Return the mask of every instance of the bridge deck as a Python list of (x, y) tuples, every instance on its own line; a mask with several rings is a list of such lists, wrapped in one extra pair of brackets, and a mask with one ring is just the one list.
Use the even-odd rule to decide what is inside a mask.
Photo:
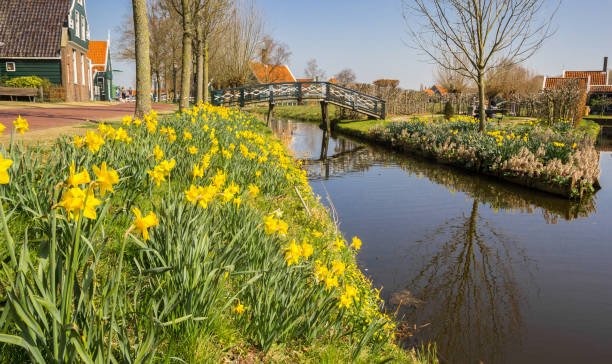
[(243, 106), (249, 104), (266, 102), (273, 106), (276, 101), (294, 100), (300, 103), (307, 100), (333, 104), (345, 108), (376, 118), (382, 119), (386, 118), (386, 103), (384, 99), (365, 94), (333, 83), (325, 82), (293, 82), (289, 83), (279, 83), (263, 84), (212, 91), (212, 105)]

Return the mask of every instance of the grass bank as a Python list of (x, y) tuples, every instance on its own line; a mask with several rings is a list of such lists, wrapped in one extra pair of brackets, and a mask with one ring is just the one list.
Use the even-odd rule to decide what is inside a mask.
[(458, 117), (447, 121), (432, 121), (426, 118), (416, 118), (403, 122), (371, 121), (341, 122), (336, 126), (339, 132), (411, 153), (434, 159), (441, 163), (457, 166), (472, 171), (497, 177), (510, 182), (573, 199), (586, 198), (600, 188), (598, 180), (599, 172), (599, 155), (594, 148), (595, 135), (599, 132), (598, 125), (585, 120), (579, 128), (573, 128), (570, 124), (565, 122), (550, 126), (537, 122), (499, 124), (495, 122), (489, 122), (485, 133), (479, 133), (477, 120), (470, 117)]
[(417, 354), (399, 349), (394, 342), (395, 322), (383, 312), (379, 294), (355, 265), (355, 255), (362, 245), (358, 237), (346, 240), (335, 227), (326, 210), (313, 195), (304, 173), (269, 130), (251, 116), (230, 109), (201, 106), (163, 119), (153, 113), (141, 121), (125, 117), (121, 126), (99, 125), (97, 132), (89, 129), (84, 137), (60, 138), (50, 147), (25, 146), (11, 142), (0, 158), (0, 223), (3, 234), (0, 240), (0, 256), (5, 268), (0, 274), (0, 362), (130, 362), (245, 362), (371, 363), (388, 361), (414, 363), (433, 361), (430, 353)]

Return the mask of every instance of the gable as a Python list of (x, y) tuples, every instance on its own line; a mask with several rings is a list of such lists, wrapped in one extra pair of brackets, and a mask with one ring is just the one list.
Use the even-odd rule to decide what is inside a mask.
[(86, 7), (85, 0), (70, 0), (71, 5), (69, 10), (68, 21), (68, 30), (69, 40), (83, 48), (87, 49), (90, 37), (90, 31), (86, 13)]
[(59, 56), (62, 31), (62, 27), (67, 21), (67, 16), (71, 1), (67, 0), (0, 0), (0, 39), (4, 44), (0, 49), (0, 57), (7, 58), (17, 57), (26, 58), (55, 58)]
[(107, 41), (89, 41), (89, 48), (87, 56), (91, 61), (96, 66), (100, 65), (102, 71), (104, 70), (107, 62)]

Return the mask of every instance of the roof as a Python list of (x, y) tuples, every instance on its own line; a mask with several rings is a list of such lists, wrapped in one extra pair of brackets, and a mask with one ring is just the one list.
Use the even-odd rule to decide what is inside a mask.
[(422, 91), (430, 95), (434, 95), (434, 91), (433, 91), (430, 89), (426, 89)]
[(553, 88), (558, 87), (563, 85), (571, 80), (578, 80), (580, 87), (586, 90), (588, 86), (589, 79), (586, 77), (546, 77), (545, 79), (544, 88)]
[(606, 85), (607, 79), (607, 72), (597, 71), (565, 71), (563, 76), (567, 78), (586, 78), (590, 76), (590, 85)]
[(28, 58), (59, 57), (60, 46), (62, 33), (62, 27), (67, 21), (71, 0), (0, 0), (0, 41), (6, 44), (0, 48), (0, 57), (23, 57)]
[(595, 85), (597, 86), (593, 86), (590, 88), (590, 92), (594, 93), (598, 92), (605, 93), (612, 93), (612, 85)]
[(256, 78), (259, 83), (271, 83), (292, 82), (296, 81), (294, 77), (289, 69), (287, 65), (272, 65), (254, 62), (250, 62), (249, 64), (252, 71)]
[(301, 79), (296, 79), (296, 82), (311, 82), (315, 81), (311, 78), (305, 78)]
[(432, 86), (431, 90), (435, 92), (437, 90), (441, 95), (445, 95), (447, 92), (447, 90), (437, 85), (433, 85), (435, 86)]
[(89, 41), (89, 48), (87, 56), (91, 61), (93, 65), (101, 65), (103, 66), (101, 70), (104, 71), (107, 60), (107, 41)]
[(336, 84), (339, 82), (334, 78), (333, 77), (329, 79), (328, 82)]

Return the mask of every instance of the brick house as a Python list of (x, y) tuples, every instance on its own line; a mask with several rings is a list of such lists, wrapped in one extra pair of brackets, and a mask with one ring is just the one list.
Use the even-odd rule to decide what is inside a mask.
[(89, 49), (90, 32), (86, 13), (85, 0), (0, 0), (0, 77), (12, 78), (26, 76), (36, 76), (49, 80), (55, 87), (58, 96), (66, 101), (83, 101), (90, 100), (92, 91), (91, 62), (86, 55)]

